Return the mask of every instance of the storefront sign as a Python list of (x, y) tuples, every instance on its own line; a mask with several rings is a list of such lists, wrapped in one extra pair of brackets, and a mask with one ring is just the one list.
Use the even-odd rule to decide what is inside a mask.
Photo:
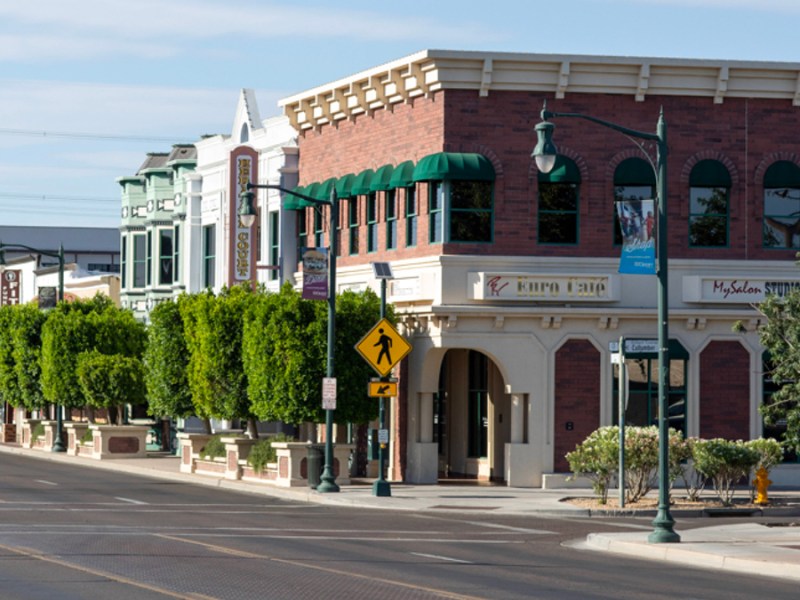
[(241, 146), (232, 151), (231, 155), (230, 170), (231, 175), (230, 188), (229, 216), (231, 239), (228, 284), (233, 285), (246, 281), (256, 281), (256, 252), (255, 244), (257, 239), (256, 230), (258, 226), (258, 218), (252, 227), (244, 227), (241, 222), (238, 213), (241, 201), (240, 193), (246, 191), (247, 183), (257, 183), (258, 155), (256, 151), (246, 146)]
[(16, 305), (20, 303), (20, 291), (22, 270), (4, 270), (0, 279), (0, 306), (12, 305)]
[(743, 277), (739, 278), (724, 278), (700, 276), (684, 276), (683, 281), (683, 301), (689, 302), (752, 304), (761, 302), (771, 295), (782, 297), (791, 291), (800, 289), (800, 279), (758, 278)]
[(524, 273), (504, 273), (478, 272), (469, 274), (469, 298), (476, 300), (546, 301), (559, 302), (603, 302), (619, 300), (619, 277), (611, 275), (588, 276), (584, 275), (535, 275)]

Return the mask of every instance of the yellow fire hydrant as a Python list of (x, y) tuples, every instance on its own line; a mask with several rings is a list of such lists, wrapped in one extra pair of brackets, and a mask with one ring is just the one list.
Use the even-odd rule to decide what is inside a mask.
[(764, 505), (769, 503), (767, 492), (768, 486), (773, 482), (768, 477), (768, 472), (763, 466), (756, 471), (754, 483), (756, 492), (755, 504)]

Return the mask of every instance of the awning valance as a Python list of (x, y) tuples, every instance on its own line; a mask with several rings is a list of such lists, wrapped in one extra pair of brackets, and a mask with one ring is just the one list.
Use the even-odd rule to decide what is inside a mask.
[(490, 161), (482, 155), (474, 153), (464, 153), (442, 152), (429, 155), (421, 159), (416, 166), (413, 173), (413, 181), (448, 180), (495, 181), (495, 171)]
[(403, 187), (410, 187), (414, 185), (413, 175), (415, 167), (414, 162), (409, 160), (401, 163), (396, 167), (394, 169), (389, 184), (391, 189)]
[(356, 175), (351, 190), (351, 195), (356, 195), (369, 194), (371, 191), (370, 187), (374, 172), (372, 169), (367, 169)]
[(386, 191), (391, 189), (390, 182), (392, 174), (394, 170), (394, 166), (390, 164), (386, 164), (376, 170), (370, 182), (370, 191)]

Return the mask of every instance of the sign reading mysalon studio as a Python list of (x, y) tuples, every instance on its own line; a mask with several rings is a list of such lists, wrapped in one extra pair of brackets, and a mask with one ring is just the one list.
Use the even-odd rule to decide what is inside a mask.
[(474, 272), (469, 274), (469, 298), (477, 300), (494, 300), (580, 302), (617, 301), (620, 295), (619, 277), (612, 275), (543, 275), (524, 273), (508, 273)]

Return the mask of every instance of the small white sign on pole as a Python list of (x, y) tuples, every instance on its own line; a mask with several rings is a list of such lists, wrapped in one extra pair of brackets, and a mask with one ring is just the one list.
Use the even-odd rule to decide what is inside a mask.
[(324, 377), (322, 384), (322, 408), (325, 410), (336, 410), (337, 386), (336, 378)]

